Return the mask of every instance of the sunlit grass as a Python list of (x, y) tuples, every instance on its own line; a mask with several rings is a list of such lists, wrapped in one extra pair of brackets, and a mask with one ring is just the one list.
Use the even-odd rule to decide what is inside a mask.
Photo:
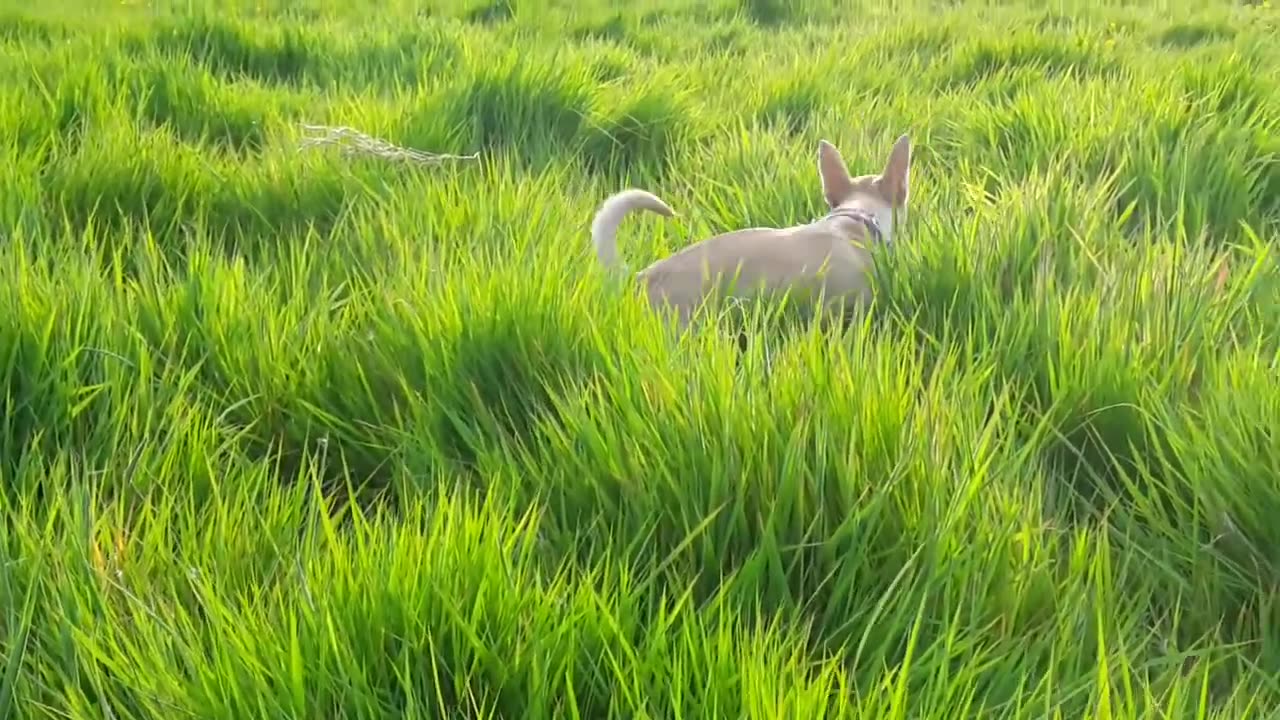
[[(934, 718), (1266, 718), (1280, 711), (1280, 360), (1280, 272), (1269, 249), (1280, 225), (1280, 19), (1269, 5), (1064, 7), (808, 2), (458, 2), (426, 12), (414, 4), (226, 3), (207, 15), (170, 1), (99, 6), (60, 0), (0, 13), (0, 717)], [(589, 216), (606, 195), (631, 184), (659, 193), (681, 217), (629, 219), (619, 242), (635, 268), (714, 231), (808, 220), (822, 211), (814, 158), (819, 137), (836, 143), (855, 172), (875, 172), (901, 132), (915, 140), (911, 221), (883, 263), (873, 312), (842, 334), (798, 325), (755, 325), (744, 350), (730, 321), (676, 341), (633, 291), (600, 271), (587, 243)], [(349, 126), (400, 145), (481, 159), (426, 167), (298, 148), (303, 123)]]

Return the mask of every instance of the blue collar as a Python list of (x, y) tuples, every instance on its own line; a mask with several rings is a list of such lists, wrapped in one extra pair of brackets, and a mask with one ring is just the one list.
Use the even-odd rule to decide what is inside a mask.
[(826, 219), (841, 217), (852, 219), (863, 223), (875, 244), (884, 244), (883, 233), (875, 216), (865, 211), (854, 208), (838, 208), (833, 210), (823, 218)]

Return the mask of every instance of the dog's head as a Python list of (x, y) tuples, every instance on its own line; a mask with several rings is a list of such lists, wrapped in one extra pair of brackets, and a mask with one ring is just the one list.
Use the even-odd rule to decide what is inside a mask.
[(883, 170), (879, 174), (851, 176), (838, 150), (826, 140), (819, 141), (818, 156), (818, 169), (825, 199), (831, 209), (854, 208), (870, 213), (876, 218), (886, 244), (892, 241), (895, 218), (905, 220), (909, 191), (909, 178), (911, 147), (909, 137), (904, 134), (893, 145)]

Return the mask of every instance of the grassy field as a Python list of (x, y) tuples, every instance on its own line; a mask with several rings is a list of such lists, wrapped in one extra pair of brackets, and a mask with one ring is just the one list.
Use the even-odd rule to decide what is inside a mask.
[[(921, 0), (840, 10), (833, 0), (458, 3), (428, 12), (407, 3), (8, 2), (0, 23), (0, 718), (1268, 718), (1280, 713), (1280, 327), (1280, 270), (1268, 245), (1280, 236), (1280, 19), (1268, 4), (1002, 5)], [(879, 171), (894, 137), (915, 139), (912, 214), (878, 280), (878, 298), (865, 322), (837, 335), (794, 324), (762, 328), (744, 352), (726, 323), (676, 342), (636, 295), (599, 268), (586, 237), (591, 214), (605, 195), (632, 184), (658, 192), (682, 217), (629, 219), (619, 243), (634, 268), (716, 230), (807, 221), (823, 211), (815, 164), (817, 140), (834, 141), (855, 173)], [(348, 126), (408, 148), (480, 157), (424, 166), (299, 146), (304, 123)]]

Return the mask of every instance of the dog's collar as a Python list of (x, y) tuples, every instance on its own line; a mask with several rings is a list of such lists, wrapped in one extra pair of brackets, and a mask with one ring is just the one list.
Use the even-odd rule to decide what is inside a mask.
[(884, 239), (882, 230), (876, 217), (870, 213), (856, 208), (836, 208), (827, 214), (824, 219), (830, 219), (840, 217), (856, 220), (864, 224), (874, 243), (883, 245)]

